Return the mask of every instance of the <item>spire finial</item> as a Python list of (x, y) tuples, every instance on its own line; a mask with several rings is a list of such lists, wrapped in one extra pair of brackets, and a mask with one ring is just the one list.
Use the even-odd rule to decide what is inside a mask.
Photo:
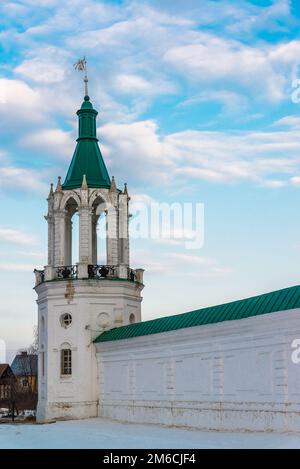
[(50, 189), (49, 193), (48, 198), (52, 198), (53, 194), (53, 183), (50, 184)]
[(84, 57), (83, 58), (78, 60), (74, 65), (74, 68), (79, 71), (86, 73), (84, 74), (85, 92), (85, 96), (88, 96), (88, 86), (87, 67), (87, 62), (84, 55)]
[(88, 188), (86, 177), (86, 176), (84, 173), (81, 187), (82, 190), (87, 190)]
[(112, 176), (111, 184), (110, 188), (110, 192), (116, 192), (116, 190), (117, 190), (114, 176)]
[(55, 192), (62, 192), (61, 176), (59, 176), (58, 179), (56, 190)]
[(123, 194), (127, 195), (128, 197), (128, 194), (127, 183), (124, 183), (124, 187)]

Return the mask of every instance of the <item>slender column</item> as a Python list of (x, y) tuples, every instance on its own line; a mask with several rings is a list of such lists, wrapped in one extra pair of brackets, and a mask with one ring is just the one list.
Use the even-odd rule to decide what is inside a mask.
[(73, 263), (72, 260), (72, 223), (71, 218), (69, 213), (67, 213), (65, 217), (65, 249), (64, 247), (65, 255), (65, 261), (66, 265), (70, 265)]
[(113, 206), (107, 210), (107, 214), (106, 218), (107, 222), (107, 265), (118, 265), (119, 261), (118, 260), (118, 213), (116, 208)]
[(48, 265), (54, 265), (54, 220), (53, 215), (49, 213), (45, 218), (46, 218), (48, 225)]
[(65, 251), (64, 253), (65, 247), (65, 210), (57, 210), (54, 216), (54, 232), (55, 236), (54, 245), (54, 266), (60, 266), (65, 265)]
[(53, 266), (54, 264), (54, 219), (53, 215), (54, 207), (54, 199), (53, 184), (51, 183), (50, 187), (50, 191), (47, 199), (48, 203), (48, 211), (47, 216), (45, 216), (46, 221), (47, 219), (48, 227), (48, 266)]
[(87, 207), (81, 207), (79, 211), (79, 263), (88, 264), (92, 264), (91, 247), (91, 238), (92, 234), (91, 225), (91, 221), (92, 215), (90, 209)]
[(92, 219), (92, 264), (97, 264), (97, 222), (98, 218), (96, 214), (93, 214)]
[(125, 194), (120, 194), (119, 199), (119, 264), (123, 264), (129, 267), (129, 226), (128, 219), (129, 221), (128, 214), (128, 196)]

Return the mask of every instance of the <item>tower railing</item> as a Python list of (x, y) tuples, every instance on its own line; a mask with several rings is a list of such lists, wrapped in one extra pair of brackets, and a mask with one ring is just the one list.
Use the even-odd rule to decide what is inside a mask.
[(110, 278), (118, 278), (118, 270), (116, 265), (99, 265), (95, 264), (97, 265), (88, 265), (88, 277), (91, 278), (101, 279)]
[(60, 266), (55, 268), (55, 272), (57, 280), (58, 279), (77, 279), (78, 277), (78, 269), (77, 265), (70, 265), (66, 266)]
[[(143, 283), (142, 275), (141, 273), (142, 269), (133, 269), (129, 267), (121, 272), (118, 265), (93, 264), (89, 264), (85, 275), (79, 272), (78, 265), (70, 265), (53, 267), (49, 266), (44, 270), (39, 270), (35, 269), (36, 285), (38, 285), (46, 281), (55, 280), (61, 280), (92, 279), (100, 280), (109, 279), (116, 279), (127, 280), (133, 282)], [(51, 274), (48, 274), (50, 268)]]

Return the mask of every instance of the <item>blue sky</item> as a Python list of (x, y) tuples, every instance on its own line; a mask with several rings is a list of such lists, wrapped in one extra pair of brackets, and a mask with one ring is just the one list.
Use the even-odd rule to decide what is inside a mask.
[(146, 268), (143, 310), (143, 319), (181, 312), (298, 283), (300, 258), (300, 104), (292, 99), (294, 80), (300, 79), (300, 2), (286, 0), (260, 1), (165, 0), (161, 1), (32, 0), (4, 1), (0, 4), (0, 214), (0, 337), (6, 340), (10, 354), (31, 342), (36, 315), (32, 268), (46, 264), (46, 199), (50, 183), (66, 173), (75, 145), (77, 126), (76, 111), (81, 103), (83, 91), (82, 78), (73, 68), (73, 64), (82, 54), (87, 56), (91, 100), (98, 111), (98, 135), (102, 152), (110, 174), (115, 176), (120, 188), (126, 180), (133, 200), (204, 203), (205, 209), (205, 244), (200, 250), (187, 250), (183, 243), (169, 243), (152, 240), (136, 240), (131, 245), (132, 265)]

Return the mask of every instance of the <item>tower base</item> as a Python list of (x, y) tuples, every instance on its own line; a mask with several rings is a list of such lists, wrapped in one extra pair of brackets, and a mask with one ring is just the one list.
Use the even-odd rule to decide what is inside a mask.
[(51, 422), (59, 420), (71, 420), (91, 418), (97, 416), (97, 411), (98, 401), (74, 402), (70, 402), (66, 401), (62, 402), (47, 402), (40, 401), (38, 402), (36, 419), (37, 423), (44, 423)]
[[(41, 423), (61, 419), (83, 419), (97, 416), (97, 407), (99, 395), (99, 380), (94, 339), (106, 330), (141, 320), (141, 292), (143, 285), (130, 281), (118, 279), (107, 280), (89, 279), (45, 281), (35, 288), (38, 295), (39, 319), (38, 391), (37, 421)], [(66, 351), (69, 360), (66, 368)]]

